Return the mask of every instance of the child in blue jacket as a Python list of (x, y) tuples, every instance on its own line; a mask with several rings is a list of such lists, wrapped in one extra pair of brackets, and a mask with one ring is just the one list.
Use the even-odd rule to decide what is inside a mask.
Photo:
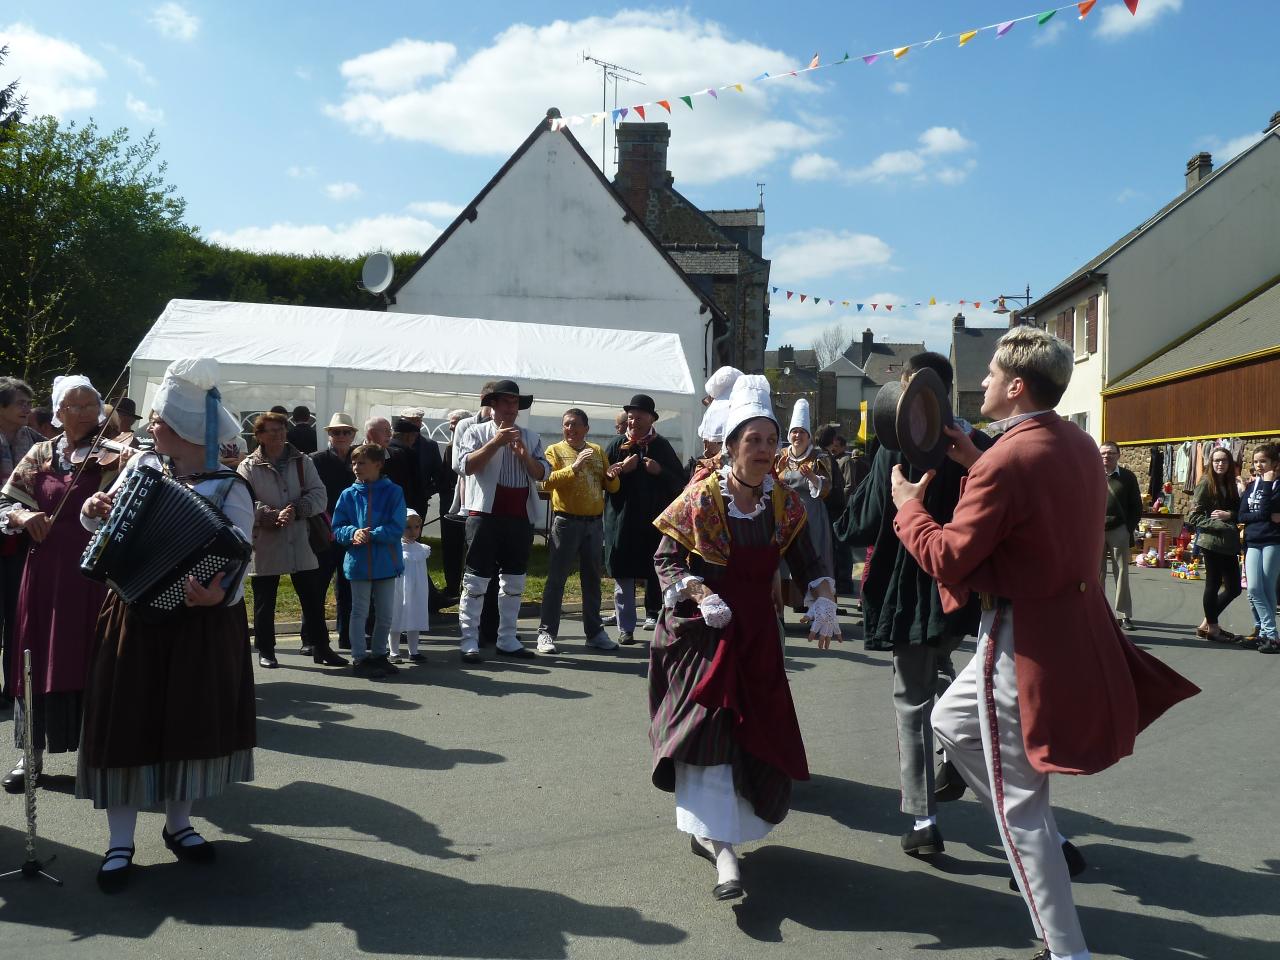
[[(335, 506), (332, 523), (335, 540), (348, 548), (344, 562), (344, 572), (351, 586), (350, 632), (355, 675), (376, 679), (400, 672), (388, 661), (388, 636), (392, 618), (396, 579), (403, 571), (401, 540), (406, 521), (406, 505), (400, 486), (381, 475), (386, 453), (379, 445), (366, 443), (356, 448), (350, 459), (357, 481), (341, 493)], [(370, 652), (365, 650), (364, 629), (372, 597), (375, 620)]]

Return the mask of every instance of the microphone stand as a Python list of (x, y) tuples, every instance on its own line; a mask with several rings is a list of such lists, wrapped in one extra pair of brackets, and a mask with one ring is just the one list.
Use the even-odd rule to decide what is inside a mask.
[(44, 866), (56, 859), (56, 854), (43, 861), (37, 860), (35, 851), (36, 833), (36, 803), (35, 788), (38, 774), (33, 771), (34, 757), (34, 730), (32, 691), (31, 650), (23, 650), (24, 703), (26, 727), (24, 738), (24, 784), (26, 823), (26, 859), (19, 868), (0, 874), (0, 878), (17, 877), (30, 880), (42, 877), (61, 887), (64, 882), (44, 870)]

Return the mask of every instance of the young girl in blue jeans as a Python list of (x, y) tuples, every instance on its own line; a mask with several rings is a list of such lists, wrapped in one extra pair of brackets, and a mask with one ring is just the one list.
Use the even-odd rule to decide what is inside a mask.
[[(363, 444), (352, 451), (351, 462), (357, 481), (340, 495), (335, 506), (332, 523), (335, 540), (347, 547), (343, 570), (351, 586), (350, 633), (354, 675), (376, 679), (400, 672), (388, 659), (388, 638), (392, 617), (396, 579), (403, 571), (401, 540), (406, 521), (406, 505), (400, 486), (381, 475), (386, 453), (377, 444)], [(364, 630), (371, 598), (373, 603), (375, 620), (370, 651), (365, 650)]]

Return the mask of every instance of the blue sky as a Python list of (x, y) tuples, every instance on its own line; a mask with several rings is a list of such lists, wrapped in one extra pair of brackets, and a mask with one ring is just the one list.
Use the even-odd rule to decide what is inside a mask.
[[(685, 7), (572, 3), (419, 3), (77, 2), (7, 0), (0, 14), (0, 42), (12, 47), (0, 80), (21, 76), (33, 112), (157, 133), (170, 178), (188, 202), (188, 218), (207, 237), (250, 248), (354, 253), (373, 248), (422, 249), (479, 189), (552, 104), (568, 115), (600, 109), (600, 71), (580, 61), (582, 51), (641, 70), (647, 86), (620, 89), (621, 106), (805, 66), (816, 51), (823, 62), (916, 43), (903, 59), (844, 65), (701, 99), (672, 115), (671, 167), (677, 188), (703, 207), (754, 207), (758, 181), (765, 181), (766, 249), (779, 287), (837, 300), (835, 308), (774, 299), (772, 343), (805, 346), (833, 322), (944, 348), (953, 307), (856, 314), (838, 302), (954, 301), (1049, 287), (1182, 190), (1185, 160), (1204, 148), (1220, 163), (1259, 135), (1280, 101), (1267, 0), (1142, 0), (1135, 18), (1120, 0), (1101, 0), (1083, 23), (1065, 9), (1044, 26), (1025, 21), (999, 39), (984, 31), (961, 50), (953, 38), (924, 49), (918, 42), (1050, 9), (1050, 0), (702, 3)], [(574, 131), (597, 158), (600, 132), (585, 123)], [(996, 324), (988, 305), (969, 322)]]

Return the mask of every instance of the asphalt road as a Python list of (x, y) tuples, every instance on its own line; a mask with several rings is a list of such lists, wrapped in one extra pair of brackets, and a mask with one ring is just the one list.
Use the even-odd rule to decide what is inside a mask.
[[(385, 682), (360, 681), (314, 667), (282, 641), (281, 670), (259, 672), (257, 780), (197, 806), (195, 818), (221, 849), (214, 867), (178, 864), (162, 846), (157, 812), (140, 817), (134, 883), (122, 896), (102, 896), (92, 880), (106, 843), (105, 816), (72, 797), (73, 759), (52, 757), (39, 798), (40, 851), (65, 887), (11, 879), (0, 882), (0, 957), (41, 958), (437, 956), (479, 958), (906, 958), (944, 951), (958, 960), (1029, 957), (1037, 948), (1022, 901), (1006, 888), (1008, 873), (993, 825), (970, 797), (941, 809), (947, 852), (930, 864), (903, 856), (897, 838), (911, 824), (899, 811), (887, 654), (864, 652), (859, 641), (822, 653), (793, 635), (787, 660), (814, 777), (796, 788), (793, 813), (766, 841), (747, 847), (742, 862), (748, 897), (734, 905), (711, 900), (714, 873), (674, 828), (673, 799), (648, 784), (646, 647), (590, 653), (572, 635), (579, 623), (567, 618), (560, 656), (463, 668), (457, 660), (453, 617), (425, 649), (431, 662)], [(1165, 571), (1136, 571), (1137, 641), (1204, 687), (1140, 737), (1136, 755), (1098, 776), (1054, 780), (1058, 821), (1091, 864), (1074, 887), (1087, 937), (1097, 958), (1272, 960), (1280, 956), (1280, 793), (1276, 771), (1278, 658), (1197, 641), (1199, 586), (1173, 582)], [(21, 798), (0, 795), (0, 870), (24, 858)], [(1228, 628), (1247, 633), (1250, 613), (1242, 596), (1223, 619)], [(12, 743), (6, 715), (0, 738)]]

